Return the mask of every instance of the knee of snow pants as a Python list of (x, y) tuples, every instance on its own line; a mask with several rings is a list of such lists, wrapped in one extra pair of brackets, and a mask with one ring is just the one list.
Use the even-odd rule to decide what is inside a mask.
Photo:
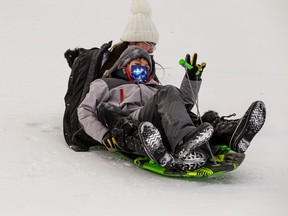
[(171, 85), (167, 85), (162, 87), (148, 103), (144, 105), (139, 114), (139, 121), (149, 121), (156, 126), (159, 130), (162, 136), (164, 144), (165, 142), (168, 142), (169, 150), (174, 151), (176, 146), (183, 138), (186, 135), (195, 127), (187, 111), (183, 98), (179, 89)]

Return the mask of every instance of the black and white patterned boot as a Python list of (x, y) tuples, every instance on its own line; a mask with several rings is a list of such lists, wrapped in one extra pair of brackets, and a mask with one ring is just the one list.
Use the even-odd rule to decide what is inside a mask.
[(264, 124), (265, 123), (266, 115), (266, 109), (265, 104), (261, 101), (254, 101), (250, 106), (244, 115), (240, 120), (236, 127), (236, 128), (230, 139), (229, 146), (230, 147), (234, 150), (238, 152), (243, 153), (247, 150), (250, 145), (251, 142), (254, 137), (260, 130)]
[(207, 122), (205, 122), (196, 128), (186, 135), (180, 143), (176, 146), (174, 154), (177, 157), (175, 158), (183, 159), (181, 158), (186, 158), (187, 155), (190, 154), (191, 150), (193, 150), (198, 147), (202, 146), (204, 144), (209, 140), (213, 133), (213, 129), (212, 125)]
[(174, 167), (174, 158), (167, 150), (163, 144), (161, 135), (157, 128), (151, 123), (149, 122), (141, 122), (139, 126), (139, 135), (141, 142), (143, 145), (145, 151), (149, 158), (153, 160), (161, 166), (164, 167)]
[(180, 159), (175, 158), (175, 164), (174, 166), (181, 170), (185, 171), (189, 171), (194, 170), (203, 166), (207, 162), (207, 158), (206, 157), (202, 152), (197, 149), (191, 151), (184, 157), (183, 157)]
[(263, 125), (265, 121), (266, 115), (266, 111), (265, 104), (261, 101), (254, 101), (247, 110), (243, 117), (239, 119), (228, 120), (227, 117), (230, 117), (234, 115), (223, 117), (219, 117), (218, 113), (214, 111), (209, 111), (205, 113), (202, 117), (202, 122), (208, 122), (212, 125), (214, 129), (214, 133), (209, 142), (212, 146), (215, 145), (226, 145), (235, 151), (240, 153), (244, 153), (249, 147), (251, 142), (255, 135), (259, 132)]

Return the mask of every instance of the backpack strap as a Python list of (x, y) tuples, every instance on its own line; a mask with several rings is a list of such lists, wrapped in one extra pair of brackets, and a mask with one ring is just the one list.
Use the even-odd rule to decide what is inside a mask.
[(80, 101), (81, 102), (83, 101), (85, 97), (89, 90), (90, 84), (92, 82), (96, 79), (100, 71), (104, 53), (108, 51), (112, 44), (112, 41), (109, 42), (104, 44), (103, 44), (100, 49), (96, 50), (95, 51), (92, 57), (89, 69), (85, 83), (82, 93)]

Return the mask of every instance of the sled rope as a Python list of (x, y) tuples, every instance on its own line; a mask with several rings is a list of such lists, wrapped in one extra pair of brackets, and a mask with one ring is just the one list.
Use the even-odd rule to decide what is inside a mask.
[[(197, 118), (200, 120), (201, 124), (203, 123), (200, 112), (199, 105), (199, 99), (198, 94), (195, 96), (193, 91), (191, 83), (189, 82), (189, 86), (194, 98), (195, 98), (195, 104), (197, 112)], [(216, 165), (217, 165), (217, 163), (213, 154), (210, 146), (209, 141), (208, 142), (207, 140), (206, 145), (212, 158), (213, 163)], [(185, 70), (185, 75), (189, 81), (189, 77), (187, 70)], [(199, 77), (197, 75), (196, 81), (199, 81)], [(199, 82), (197, 82), (197, 90), (199, 87)], [(186, 66), (181, 64), (179, 65), (181, 65), (186, 68)]]

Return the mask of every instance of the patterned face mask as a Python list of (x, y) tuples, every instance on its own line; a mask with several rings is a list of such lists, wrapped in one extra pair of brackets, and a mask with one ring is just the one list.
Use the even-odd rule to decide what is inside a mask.
[(130, 76), (133, 82), (137, 84), (138, 83), (146, 83), (149, 75), (149, 73), (146, 67), (138, 65), (132, 65), (131, 67), (131, 71)]

